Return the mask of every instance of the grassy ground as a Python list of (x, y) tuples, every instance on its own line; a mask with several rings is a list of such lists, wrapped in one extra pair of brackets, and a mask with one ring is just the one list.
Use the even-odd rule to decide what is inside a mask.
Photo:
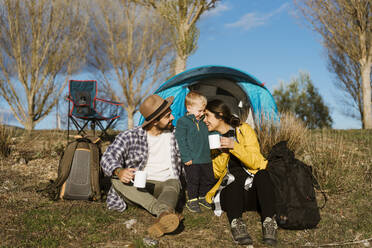
[[(57, 175), (59, 157), (66, 143), (66, 133), (54, 131), (37, 131), (28, 135), (19, 130), (11, 132), (1, 130), (0, 136), (5, 133), (2, 139), (12, 136), (3, 147), (10, 148), (10, 154), (0, 155), (0, 214), (0, 247), (146, 247), (142, 241), (146, 234), (145, 229), (155, 221), (145, 210), (131, 207), (122, 213), (108, 211), (104, 202), (65, 201), (53, 202), (34, 191)], [(299, 231), (279, 230), (279, 247), (320, 247), (326, 243), (344, 247), (372, 247), (372, 185), (372, 132), (360, 130), (336, 131), (311, 131), (307, 139), (305, 152), (301, 155), (301, 159), (312, 165), (319, 181), (328, 196), (328, 202), (321, 212), (322, 219), (316, 229)], [(175, 234), (167, 235), (159, 239), (159, 247), (237, 247), (232, 242), (226, 216), (217, 217), (210, 211), (204, 211), (200, 214), (191, 214), (184, 210), (185, 220)], [(258, 213), (245, 213), (244, 218), (254, 242), (254, 247), (264, 247), (261, 243), (261, 231)], [(130, 227), (126, 225), (129, 220), (137, 221)], [(318, 192), (319, 204), (324, 201)], [(371, 241), (359, 242), (366, 239)]]

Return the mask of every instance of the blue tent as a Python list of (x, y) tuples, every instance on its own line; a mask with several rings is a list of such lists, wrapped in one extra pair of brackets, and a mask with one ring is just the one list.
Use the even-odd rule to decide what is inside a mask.
[[(206, 96), (208, 100), (220, 99), (230, 106), (233, 112), (245, 121), (254, 127), (254, 121), (260, 121), (264, 118), (274, 120), (278, 120), (277, 107), (271, 94), (267, 88), (258, 80), (249, 74), (233, 68), (221, 66), (203, 66), (187, 70), (174, 76), (161, 85), (154, 93), (164, 98), (171, 96), (175, 97), (174, 103), (172, 104), (171, 109), (175, 119), (174, 123), (176, 123), (177, 119), (185, 114), (186, 110), (184, 102), (186, 94), (191, 90), (196, 91)], [(139, 124), (143, 123), (143, 116), (140, 117)]]

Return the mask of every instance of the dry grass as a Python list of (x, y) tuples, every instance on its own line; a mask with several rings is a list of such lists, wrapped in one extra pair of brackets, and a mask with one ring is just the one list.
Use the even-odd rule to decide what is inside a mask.
[[(7, 126), (3, 125), (0, 124), (0, 158), (4, 158), (9, 156), (11, 151), (12, 138), (15, 136), (15, 129), (11, 128)], [(0, 122), (1, 124), (1, 119)]]
[[(372, 166), (372, 162), (371, 158), (372, 154), (372, 142), (371, 137), (367, 135), (364, 140), (365, 144), (361, 143), (357, 140), (358, 144), (345, 138), (345, 133), (325, 129), (311, 132), (307, 139), (304, 157), (304, 161), (313, 166), (315, 175), (325, 190), (332, 193), (341, 193), (358, 189), (361, 184), (361, 181), (372, 183), (371, 178)], [(368, 135), (368, 130), (364, 132)]]
[[(0, 160), (0, 237), (0, 247), (146, 247), (142, 240), (146, 235), (146, 229), (155, 219), (142, 209), (130, 207), (123, 213), (108, 211), (105, 202), (61, 201), (53, 202), (34, 191), (42, 184), (56, 178), (59, 156), (57, 151), (60, 144), (66, 145), (66, 133), (57, 131), (37, 131), (29, 135), (18, 135), (13, 141), (10, 155), (5, 159)], [(325, 208), (321, 210), (322, 219), (316, 229), (299, 231), (279, 230), (279, 247), (289, 247), (318, 246), (331, 243), (344, 244), (351, 241), (355, 243), (335, 247), (372, 247), (369, 242), (358, 242), (362, 240), (372, 238), (372, 174), (371, 152), (372, 144), (372, 132), (364, 130), (352, 132), (346, 131), (322, 130), (307, 131), (306, 137), (302, 136), (301, 129), (293, 129), (299, 132), (293, 136), (302, 148), (302, 157), (312, 164), (323, 188), (327, 190), (329, 199)], [(200, 214), (192, 214), (184, 210), (185, 219), (182, 226), (175, 234), (167, 235), (159, 239), (159, 248), (204, 247), (238, 247), (232, 242), (226, 216), (217, 217), (210, 211), (204, 211)], [(249, 212), (243, 216), (254, 242), (254, 247), (264, 247), (261, 242), (260, 220), (257, 213)], [(128, 229), (125, 222), (135, 218), (138, 222)], [(284, 132), (281, 137), (289, 137), (288, 131)], [(28, 159), (21, 161), (23, 157)]]
[(303, 122), (295, 117), (292, 113), (288, 112), (280, 113), (280, 122), (275, 121), (271, 120), (263, 120), (260, 124), (256, 124), (256, 131), (259, 142), (261, 147), (261, 151), (264, 156), (267, 156), (272, 147), (279, 142), (284, 140), (288, 142), (288, 147), (294, 151), (296, 155), (300, 155), (304, 152), (305, 145), (304, 141), (308, 135), (308, 130)]

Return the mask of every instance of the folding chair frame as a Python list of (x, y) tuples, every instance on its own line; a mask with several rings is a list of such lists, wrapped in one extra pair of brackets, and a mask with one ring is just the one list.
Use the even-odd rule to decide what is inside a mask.
[[(96, 101), (101, 101), (109, 104), (116, 105), (120, 105), (123, 103), (111, 101), (99, 98), (96, 97), (97, 93), (97, 80), (69, 80), (69, 94), (67, 98), (68, 102), (68, 127), (67, 140), (69, 140), (70, 124), (70, 119), (76, 128), (79, 135), (87, 136), (87, 134), (84, 130), (90, 121), (92, 131), (95, 137), (95, 129), (97, 125), (100, 128), (102, 132), (99, 137), (108, 136), (107, 130), (111, 127), (115, 120), (117, 120), (120, 116), (118, 115), (110, 117), (104, 117), (95, 109)], [(93, 109), (95, 116), (86, 116), (86, 117), (74, 115), (74, 109), (77, 105), (71, 95), (71, 82), (78, 82), (80, 83), (87, 82), (95, 83), (95, 95), (88, 105), (89, 109)], [(102, 120), (109, 121), (105, 128), (100, 121), (104, 121)], [(85, 121), (83, 125), (79, 124), (79, 122), (74, 118), (80, 119)], [(71, 109), (71, 103), (74, 104)], [(100, 118), (96, 118), (98, 114)]]

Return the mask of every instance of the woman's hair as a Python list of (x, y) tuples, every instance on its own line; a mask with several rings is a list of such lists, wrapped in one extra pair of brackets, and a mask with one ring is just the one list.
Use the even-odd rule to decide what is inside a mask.
[(241, 123), (240, 119), (236, 116), (232, 114), (230, 109), (222, 100), (216, 99), (212, 100), (207, 103), (206, 110), (207, 110), (213, 113), (217, 119), (221, 119), (226, 123), (228, 124), (234, 128), (240, 125)]

